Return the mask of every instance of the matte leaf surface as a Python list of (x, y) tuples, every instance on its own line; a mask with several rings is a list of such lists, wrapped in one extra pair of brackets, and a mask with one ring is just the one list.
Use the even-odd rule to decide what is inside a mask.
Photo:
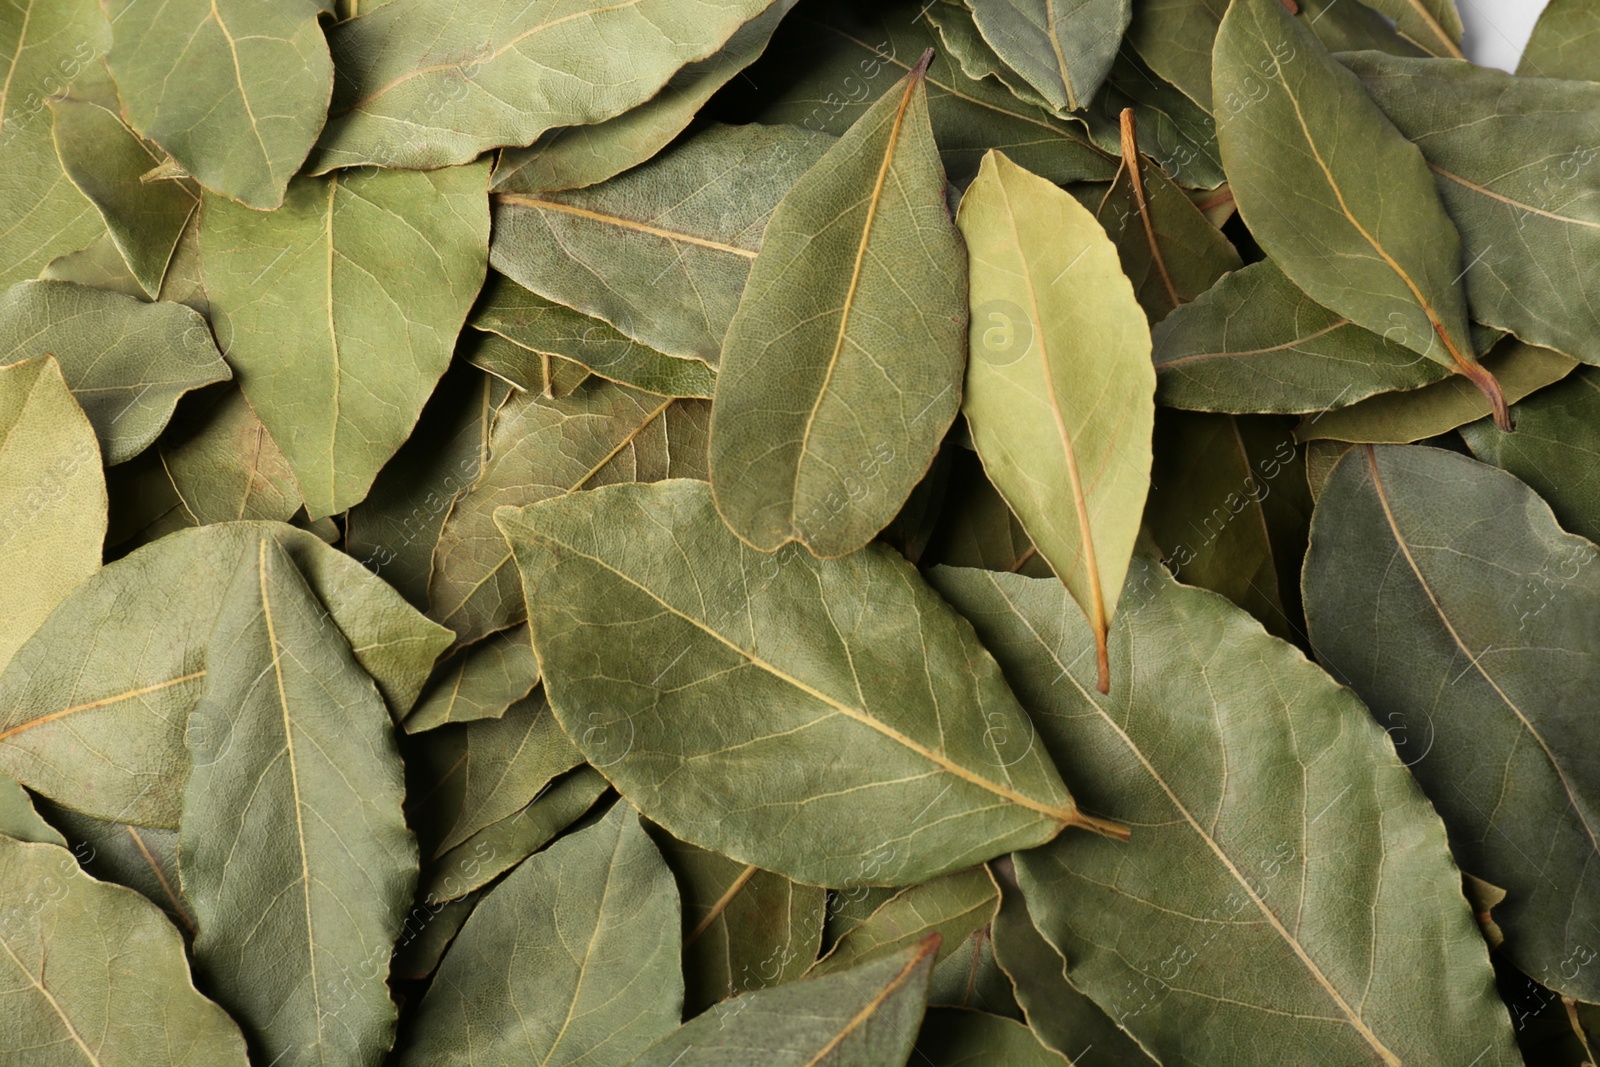
[(1600, 43), (1600, 7), (1591, 0), (1550, 0), (1540, 15), (1524, 50), (1516, 74), (1533, 77), (1600, 80), (1600, 60), (1595, 46)]
[(419, 732), (450, 723), (500, 718), (512, 704), (527, 696), (538, 681), (538, 669), (525, 626), (502, 632), (462, 650), (436, 672), (427, 689), (405, 720), (406, 732)]
[(1399, 750), (1450, 829), (1452, 846), (1464, 869), (1506, 889), (1508, 897), (1494, 913), (1507, 938), (1502, 951), (1542, 984), (1591, 1002), (1600, 996), (1597, 969), (1580, 965), (1596, 941), (1600, 747), (1588, 697), (1600, 668), (1600, 573), (1594, 544), (1560, 530), (1546, 505), (1517, 479), (1466, 457), (1428, 447), (1354, 449), (1339, 462), (1318, 500), (1305, 572), (1308, 620), (1319, 654), (1366, 700), (1378, 721), (1388, 724)]
[(1134, 837), (1124, 846), (1072, 834), (1016, 857), (1019, 881), (1041, 932), (1068, 960), (1072, 980), (1160, 1061), (1268, 1065), (1330, 1058), (1351, 1063), (1453, 1062), (1516, 1063), (1509, 1020), (1495, 1000), (1489, 964), (1437, 817), (1356, 697), (1216, 594), (1179, 586), (1155, 564), (1140, 558), (1131, 571), (1112, 659), (1120, 674), (1107, 697), (1093, 690), (1092, 635), (1059, 583), (984, 572), (939, 570), (932, 575), (941, 592), (970, 617), (1038, 723), (1038, 740), (1104, 810), (1130, 822)]
[(192, 985), (181, 937), (156, 908), (129, 889), (100, 883), (80, 871), (71, 853), (55, 845), (19, 842), (0, 836), (0, 884), (8, 903), (0, 926), (0, 994), (7, 1006), (6, 1025), (0, 1029), (0, 1056), (16, 1067), (56, 1067), (63, 1064), (99, 1067), (245, 1067), (246, 1045), (235, 1023)]
[(868, 918), (845, 933), (824, 958), (811, 967), (810, 975), (831, 974), (899, 952), (924, 941), (931, 934), (938, 934), (941, 940), (935, 963), (942, 962), (960, 949), (971, 934), (987, 925), (993, 919), (999, 902), (999, 891), (985, 868), (978, 867), (948, 875), (905, 889), (876, 909)]
[(960, 404), (964, 319), (962, 242), (949, 216), (943, 172), (928, 119), (924, 74), (931, 52), (893, 91), (883, 95), (789, 191), (774, 213), (724, 344), (712, 416), (711, 481), (718, 510), (739, 539), (765, 552), (797, 540), (819, 557), (834, 558), (859, 549), (887, 526), (926, 472)]
[(1076, 111), (1085, 107), (1105, 77), (1130, 20), (1131, 0), (969, 0), (975, 23), (1002, 61), (1019, 73), (1058, 111)]
[(1394, 21), (1397, 31), (1432, 56), (1462, 59), (1461, 47), (1463, 29), (1461, 16), (1457, 9), (1456, 0), (1364, 0), (1365, 6)]
[(414, 1040), (399, 1060), (403, 1067), (474, 1067), (513, 1063), (624, 1065), (677, 1025), (682, 1007), (683, 987), (679, 959), (678, 893), (671, 874), (629, 805), (618, 802), (603, 820), (532, 857), (482, 899), (444, 958), (432, 986), (416, 1011)]
[(989, 1013), (953, 1007), (934, 1007), (929, 1010), (918, 1033), (915, 1048), (919, 1061), (939, 1067), (1059, 1067), (1069, 1062), (1062, 1054), (1046, 1047), (1024, 1024)]
[(364, 497), (379, 470), (405, 440), (443, 370), (484, 275), (488, 234), (487, 163), (432, 172), (377, 171), (294, 181), (282, 209), (266, 214), (210, 196), (201, 209), (201, 263), (217, 335), (243, 390), (295, 470), (311, 518), (341, 512)]
[[(1028, 729), (1022, 712), (968, 629), (898, 556), (878, 545), (836, 561), (818, 561), (796, 545), (767, 556), (740, 544), (716, 515), (705, 483), (678, 479), (653, 485), (612, 486), (499, 513), (497, 521), (515, 550), (531, 614), (533, 640), (556, 715), (592, 763), (651, 818), (678, 838), (810, 884), (904, 885), (1047, 840), (1068, 825), (1119, 831), (1081, 816), (1042, 752), (1014, 753), (998, 746), (996, 726), (1020, 736)], [(693, 761), (697, 774), (679, 774), (680, 760)]]
[[(337, 1061), (354, 1065), (382, 1063), (397, 1015), (377, 960), (386, 959), (415, 886), (417, 846), (401, 815), (402, 770), (385, 702), (289, 556), (265, 531), (246, 550), (223, 598), (206, 657), (205, 689), (191, 716), (188, 750), (194, 764), (184, 791), (179, 841), (183, 887), (196, 916), (195, 960), (206, 987), (243, 1020), (260, 1052), (289, 1067)], [(229, 739), (220, 751), (212, 743), (218, 734)]]
[(1095, 219), (1070, 196), (997, 153), (990, 156), (962, 202), (959, 220), (971, 256), (971, 349), (963, 410), (988, 476), (1090, 620), (1099, 644), (1099, 685), (1109, 684), (1106, 642), (1137, 532), (1150, 472), (1154, 382), (1146, 319), (1120, 266), (1116, 251)]

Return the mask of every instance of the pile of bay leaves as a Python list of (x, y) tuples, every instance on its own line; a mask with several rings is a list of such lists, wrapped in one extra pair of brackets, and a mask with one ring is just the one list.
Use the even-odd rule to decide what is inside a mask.
[(1470, 65), (1454, 0), (7, 0), (0, 12), (0, 625), (0, 1063), (7, 1067), (559, 1067), (1554, 1065), (1594, 1064), (1600, 1018), (1600, 122), (1600, 0), (1553, 0), (1516, 75)]

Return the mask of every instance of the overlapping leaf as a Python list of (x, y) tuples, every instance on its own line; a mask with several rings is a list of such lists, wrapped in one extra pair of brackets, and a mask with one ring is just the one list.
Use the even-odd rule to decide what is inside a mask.
[(941, 945), (934, 957), (936, 966), (956, 953), (972, 934), (992, 922), (999, 902), (999, 891), (985, 868), (981, 867), (955, 872), (903, 890), (874, 910), (864, 921), (848, 930), (821, 960), (810, 969), (812, 976), (836, 973), (888, 955), (895, 955), (937, 933)]
[(462, 650), (435, 672), (429, 686), (405, 720), (407, 732), (419, 732), (450, 723), (499, 718), (516, 702), (527, 696), (538, 681), (538, 668), (525, 626), (502, 632)]
[(1130, 20), (1131, 0), (1086, 0), (1076, 3), (1057, 3), (1053, 0), (969, 0), (975, 24), (1001, 60), (1023, 77), (1058, 112), (1083, 110), (1105, 77)]

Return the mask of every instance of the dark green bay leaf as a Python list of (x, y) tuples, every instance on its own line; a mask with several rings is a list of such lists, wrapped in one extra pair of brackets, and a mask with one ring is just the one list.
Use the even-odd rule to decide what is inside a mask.
[[(351, 1065), (379, 1065), (392, 1042), (397, 1011), (388, 994), (384, 965), (417, 881), (417, 845), (402, 816), (403, 772), (385, 702), (288, 554), (264, 531), (246, 550), (222, 600), (206, 655), (204, 691), (191, 716), (188, 747), (193, 766), (184, 790), (179, 842), (183, 890), (198, 923), (193, 952), (204, 986), (244, 1022), (260, 1052), (287, 1067), (325, 1063), (332, 1057)], [(229, 739), (220, 751), (211, 743), (214, 734)]]
[(67, 841), (55, 827), (44, 820), (36, 809), (29, 793), (15, 780), (0, 776), (0, 835), (17, 841), (53, 844), (66, 847)]
[(1001, 888), (1001, 902), (993, 924), (994, 956), (1012, 982), (1017, 1001), (1031, 1030), (1041, 1043), (1068, 1056), (1076, 1067), (1128, 1067), (1156, 1062), (1092, 1000), (1072, 985), (1067, 975), (1067, 961), (1037, 928), (1018, 885), (1013, 861), (1007, 856), (990, 865)]
[(975, 82), (990, 78), (1000, 83), (1019, 100), (1049, 110), (1051, 106), (1048, 100), (1020, 74), (1008, 66), (984, 37), (974, 18), (972, 9), (961, 2), (930, 3), (920, 16), (938, 28), (942, 49), (957, 59), (962, 72)]
[(240, 386), (294, 469), (311, 518), (342, 512), (364, 498), (379, 470), (405, 441), (434, 386), (448, 365), (455, 340), (484, 278), (488, 243), (487, 163), (427, 172), (369, 171), (292, 182), (282, 208), (266, 214), (211, 195), (201, 206), (200, 258), (217, 338), (239, 378)]
[(1298, 562), (1303, 558), (1312, 508), (1303, 464), (1288, 420), (1160, 410), (1157, 417), (1152, 486), (1144, 515), (1145, 526), (1158, 543), (1169, 566), (1180, 580), (1221, 594), (1250, 613), (1274, 635), (1290, 641), (1301, 627)]
[(1455, 0), (1363, 0), (1363, 4), (1394, 23), (1397, 32), (1431, 56), (1463, 59), (1461, 47), (1463, 31), (1462, 20)]
[(170, 535), (103, 568), (69, 595), (0, 675), (0, 770), (40, 793), (97, 818), (163, 828), (177, 827), (189, 759), (185, 744), (223, 750), (230, 737), (207, 727), (188, 732), (189, 713), (201, 694), (206, 675), (205, 653), (224, 593), (244, 556), (255, 553), (261, 536), (272, 537), (292, 557), (396, 715), (409, 710), (450, 633), (428, 621), (355, 561), (309, 533), (276, 523), (242, 522), (215, 525)]
[(1516, 434), (1502, 434), (1484, 420), (1459, 427), (1462, 436), (1477, 458), (1507, 470), (1536, 491), (1550, 505), (1563, 528), (1600, 543), (1600, 472), (1594, 459), (1600, 454), (1600, 371), (1581, 366), (1567, 378), (1520, 401), (1513, 411), (1518, 421)]
[[(1321, 413), (1306, 421), (1296, 432), (1301, 441), (1324, 439), (1371, 443), (1410, 443), (1443, 434), (1457, 427), (1493, 414), (1493, 407), (1480, 391), (1461, 377), (1452, 375), (1419, 389), (1377, 395), (1343, 409)], [(1524, 344), (1513, 337), (1505, 337), (1484, 356), (1484, 365), (1494, 374), (1507, 401), (1513, 403), (1567, 377), (1580, 363), (1554, 350)]]
[(1092, 138), (1105, 150), (1120, 152), (1122, 111), (1132, 107), (1138, 119), (1138, 145), (1174, 181), (1185, 187), (1214, 189), (1226, 180), (1217, 147), (1216, 128), (1210, 114), (1123, 49), (1119, 51), (1105, 87), (1094, 99), (1085, 117)]
[(741, 27), (771, 5), (774, 0), (641, 0), (597, 6), (584, 0), (538, 0), (483, 9), (467, 0), (392, 0), (333, 27), (327, 37), (337, 74), (327, 125), (307, 166), (310, 173), (366, 164), (411, 168), (436, 168), (468, 162), (490, 148), (530, 144), (549, 129), (602, 122), (650, 100), (682, 66), (714, 55)]
[(1402, 133), (1420, 148), (1435, 179), (1439, 194), (1462, 234), (1463, 277), (1475, 319), (1511, 332), (1527, 343), (1554, 349), (1588, 363), (1600, 363), (1600, 312), (1589, 304), (1582, 279), (1600, 252), (1600, 84), (1517, 77), (1462, 61), (1445, 63), (1358, 52), (1340, 57)]
[(1302, 23), (1289, 15), (1279, 0), (1241, 0), (1230, 7), (1218, 33), (1213, 74), (1214, 96), (1222, 102), (1217, 129), (1223, 158), (1241, 214), (1261, 248), (1318, 304), (1467, 378), (1493, 402), (1497, 421), (1506, 424), (1505, 400), (1493, 375), (1478, 364), (1470, 341), (1466, 295), (1460, 284), (1462, 239), (1443, 204), (1424, 158), (1364, 92), (1358, 79), (1338, 63)]
[(629, 805), (618, 802), (602, 820), (529, 859), (482, 898), (449, 949), (415, 1015), (411, 1042), (398, 1059), (402, 1067), (485, 1067), (507, 1063), (576, 1064), (626, 1064), (678, 1024), (684, 995), (679, 956), (679, 900), (674, 878)]
[(969, 0), (973, 18), (980, 32), (1002, 61), (1019, 74), (1058, 112), (1079, 111), (1086, 107), (1107, 74), (1130, 20), (1131, 0), (1087, 0), (1073, 4), (1058, 4), (1050, 0)]
[(423, 980), (433, 974), (443, 956), (475, 907), (481, 894), (474, 893), (459, 899), (415, 905), (408, 915), (404, 929), (397, 942), (390, 964), (390, 980)]
[(529, 147), (503, 150), (495, 166), (492, 188), (498, 192), (530, 193), (577, 188), (599, 183), (652, 158), (684, 130), (715, 93), (761, 55), (784, 16), (794, 7), (797, 0), (777, 0), (738, 29), (716, 53), (680, 68), (653, 98), (611, 119), (588, 125), (567, 126), (545, 132)]
[(944, 175), (928, 120), (923, 76), (930, 53), (893, 90), (883, 95), (788, 192), (773, 214), (725, 340), (712, 415), (710, 474), (717, 510), (740, 540), (764, 552), (797, 541), (821, 558), (834, 558), (859, 549), (889, 524), (928, 469), (960, 405), (966, 311), (961, 238), (948, 214)]
[(871, 886), (856, 884), (845, 888), (830, 890), (827, 912), (824, 923), (824, 949), (829, 951), (851, 930), (865, 921), (880, 907), (902, 891), (906, 887), (890, 886)]
[(725, 334), (755, 260), (768, 220), (781, 198), (832, 143), (832, 138), (790, 128), (710, 126), (641, 166), (588, 189), (536, 194), (496, 193), (491, 261), (497, 270), (534, 293), (612, 325), (623, 334), (666, 355), (718, 364)]
[(907, 1062), (924, 1009), (937, 938), (931, 936), (917, 946), (851, 970), (754, 992), (718, 1005), (662, 1039), (632, 1063), (632, 1067), (733, 1067), (758, 1062), (776, 1067), (892, 1067)]
[(951, 873), (903, 890), (876, 908), (865, 920), (847, 930), (824, 956), (809, 969), (812, 976), (837, 973), (920, 944), (932, 934), (940, 936), (940, 945), (934, 956), (936, 966), (955, 955), (973, 934), (991, 923), (999, 902), (999, 891), (984, 866)]
[(137, 281), (140, 294), (155, 299), (180, 236), (198, 204), (198, 190), (185, 181), (142, 182), (140, 178), (163, 159), (121, 120), (117, 92), (104, 71), (90, 68), (65, 95), (52, 98), (54, 142), (64, 170), (81, 193), (95, 206), (106, 226), (107, 235)]
[(1063, 1067), (1070, 1062), (1062, 1054), (1047, 1047), (1024, 1024), (989, 1013), (947, 1006), (929, 1008), (918, 1033), (914, 1052), (918, 1062), (937, 1067)]
[(506, 405), (494, 424), (488, 459), (467, 493), (453, 506), (438, 538), (430, 584), (430, 615), (457, 632), (458, 642), (465, 644), (521, 622), (527, 615), (511, 551), (494, 522), (494, 510), (502, 506), (521, 506), (581, 489), (621, 482), (704, 476), (709, 403), (698, 400), (664, 398), (596, 380), (566, 398), (548, 399), (531, 394), (518, 395)]
[(250, 0), (105, 0), (113, 37), (109, 63), (129, 124), (165, 150), (181, 168), (207, 188), (256, 209), (269, 210), (282, 206), (290, 180), (305, 160), (321, 130), (334, 81), (334, 71), (315, 5), (305, 0), (263, 4)]
[(437, 668), (418, 701), (404, 721), (404, 729), (411, 734), (451, 723), (500, 718), (516, 702), (528, 696), (539, 680), (538, 665), (531, 648), (526, 625), (500, 632), (461, 650)]
[[(1079, 811), (1043, 753), (1003, 743), (1028, 733), (1026, 718), (970, 631), (893, 551), (878, 545), (835, 561), (817, 560), (798, 545), (765, 555), (742, 545), (721, 523), (704, 482), (675, 480), (649, 485), (617, 485), (498, 512), (497, 521), (514, 549), (527, 596), (534, 644), (556, 716), (590, 761), (653, 820), (681, 839), (812, 885), (905, 885), (1048, 840), (1069, 825), (1121, 833)], [(684, 760), (694, 761), (696, 774), (679, 773)]]
[(1356, 446), (1347, 442), (1314, 439), (1304, 443), (1307, 483), (1314, 503), (1319, 498), (1328, 478), (1343, 455)]
[(1599, 939), (1596, 826), (1600, 819), (1600, 740), (1590, 708), (1600, 664), (1600, 571), (1593, 543), (1560, 530), (1547, 506), (1521, 482), (1494, 468), (1437, 448), (1368, 448), (1352, 449), (1335, 468), (1318, 502), (1305, 570), (1308, 621), (1317, 652), (1366, 700), (1444, 819), (1462, 868), (1507, 890), (1507, 899), (1494, 913), (1507, 938), (1502, 949), (1517, 966), (1549, 987), (1591, 1002), (1600, 999), (1600, 970), (1581, 965)]
[(94, 426), (108, 465), (126, 461), (148, 446), (168, 422), (179, 397), (187, 391), (232, 377), (203, 318), (191, 309), (175, 303), (147, 303), (119, 294), (63, 281), (29, 281), (13, 286), (0, 296), (0, 363), (54, 354), (67, 381)]
[(233, 1020), (194, 989), (180, 936), (157, 909), (131, 890), (98, 882), (80, 871), (71, 852), (52, 844), (22, 843), (0, 836), (0, 881), (7, 902), (0, 916), (0, 993), (7, 1005), (6, 1025), (0, 1028), (0, 1057), (14, 1067), (53, 1067), (67, 1063), (119, 1067), (245, 1067), (246, 1044)]
[(1048, 577), (1053, 575), (1017, 518), (985, 475), (977, 455), (969, 449), (960, 448), (952, 459), (951, 483), (946, 511), (929, 547), (927, 560), (931, 563), (1025, 573), (1034, 577)]
[(1382, 392), (1418, 389), (1449, 375), (1445, 369), (1404, 346), (1364, 328), (1314, 302), (1269, 259), (1235, 270), (1151, 330), (1158, 381), (1157, 398), (1164, 405), (1194, 410), (1239, 413), (1311, 413), (1342, 407)]
[(92, 877), (136, 890), (161, 909), (189, 940), (197, 929), (190, 906), (183, 898), (179, 872), (179, 842), (176, 830), (148, 828), (91, 818), (42, 797), (37, 806), (61, 832), (83, 870)]
[(418, 608), (426, 610), (434, 550), (452, 504), (475, 482), (488, 455), (490, 434), (496, 414), (514, 392), (509, 384), (469, 366), (454, 365), (440, 378), (408, 440), (379, 473), (365, 499), (345, 514), (346, 551), (388, 582)]
[(1154, 383), (1147, 323), (1111, 241), (1092, 215), (1068, 194), (997, 154), (990, 156), (961, 203), (959, 222), (971, 259), (971, 349), (963, 410), (988, 476), (1090, 620), (1099, 641), (1099, 685), (1109, 684), (1106, 636), (1117, 606), (1149, 482)]
[(971, 619), (1038, 725), (1038, 741), (1081, 787), (1085, 801), (1128, 822), (1134, 834), (1125, 846), (1074, 834), (1016, 856), (1018, 879), (1038, 928), (1069, 964), (1071, 980), (1160, 1061), (1226, 1064), (1460, 1062), (1513, 1065), (1517, 1059), (1509, 1020), (1495, 1000), (1487, 954), (1469, 909), (1441, 825), (1382, 732), (1353, 695), (1220, 596), (1178, 585), (1153, 561), (1136, 559), (1113, 634), (1117, 678), (1108, 697), (1094, 691), (1093, 635), (1060, 583), (989, 572), (938, 569), (930, 575), (941, 592)]
[(994, 955), (991, 927), (987, 925), (976, 930), (937, 965), (930, 986), (929, 1003), (933, 1005), (973, 1009), (1020, 1021), (1024, 1018), (1015, 998), (1011, 980), (999, 966)]
[(1600, 80), (1600, 51), (1595, 46), (1600, 43), (1600, 7), (1591, 0), (1550, 0), (1541, 13), (1523, 53), (1516, 74), (1531, 77)]
[(102, 543), (107, 530), (107, 494), (94, 430), (73, 397), (54, 358), (47, 356), (0, 367), (0, 602), (6, 605), (0, 620), (0, 670), (64, 599), (100, 568)]
[(0, 103), (0, 264), (0, 286), (35, 277), (53, 259), (81, 248), (106, 231), (95, 208), (71, 182), (55, 151), (48, 99), (62, 92), (81, 73), (97, 66), (110, 44), (111, 30), (96, 0), (18, 0), (0, 9), (0, 45), (7, 67), (4, 96)]
[(826, 889), (802, 885), (775, 873), (747, 865), (676, 839), (658, 828), (652, 835), (677, 880), (683, 904), (683, 952), (686, 981), (685, 1014), (693, 1017), (720, 1001), (800, 978), (815, 961), (821, 944), (826, 908)]
[(703, 360), (671, 357), (633, 340), (606, 322), (541, 297), (495, 271), (491, 276), (470, 323), (480, 330), (489, 331), (512, 342), (524, 352), (508, 352), (499, 347), (492, 367), (480, 356), (471, 357), (473, 362), (527, 390), (544, 391), (552, 360), (573, 362), (606, 379), (664, 396), (712, 397), (717, 373)]
[(941, 37), (922, 15), (926, 0), (889, 0), (869, 7), (840, 0), (807, 5), (781, 27), (762, 62), (751, 71), (758, 85), (776, 84), (774, 94), (760, 111), (761, 121), (788, 123), (837, 137), (916, 64), (928, 47), (937, 50), (925, 76), (929, 116), (944, 165), (952, 181), (964, 185), (976, 173), (985, 152), (999, 148), (1025, 166), (1056, 182), (1111, 179), (1116, 167), (1115, 155), (1091, 141), (1082, 123), (1057, 117), (1047, 110), (1020, 100), (998, 83), (971, 79), (945, 51)]

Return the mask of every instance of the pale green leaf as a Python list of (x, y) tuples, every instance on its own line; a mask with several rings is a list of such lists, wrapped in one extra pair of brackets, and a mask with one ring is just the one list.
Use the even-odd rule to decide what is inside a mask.
[(12, 779), (0, 775), (0, 835), (20, 841), (39, 843), (48, 843), (66, 847), (67, 841), (56, 828), (42, 818), (35, 808), (30, 796), (22, 786)]
[(934, 958), (936, 965), (960, 950), (969, 937), (992, 921), (999, 903), (999, 892), (987, 869), (981, 866), (949, 874), (903, 890), (877, 908), (867, 919), (845, 932), (831, 950), (810, 969), (810, 975), (833, 974), (898, 952), (924, 941), (931, 934), (938, 934), (942, 940)]
[(111, 233), (103, 232), (96, 239), (82, 249), (55, 258), (39, 273), (41, 279), (68, 281), (123, 294), (141, 300), (148, 300), (148, 295), (130, 270)]
[(292, 471), (278, 446), (235, 384), (218, 387), (209, 407), (196, 404), (181, 412), (153, 449), (181, 504), (181, 526), (251, 519), (286, 521), (300, 508), (302, 501)]
[[(463, 331), (458, 339), (457, 360), (477, 368), (517, 391), (538, 393), (548, 398), (566, 397), (577, 391), (591, 376), (588, 366), (563, 358), (535, 352), (498, 334), (475, 328)], [(614, 332), (612, 327), (580, 315), (588, 324), (595, 324), (604, 330)]]

